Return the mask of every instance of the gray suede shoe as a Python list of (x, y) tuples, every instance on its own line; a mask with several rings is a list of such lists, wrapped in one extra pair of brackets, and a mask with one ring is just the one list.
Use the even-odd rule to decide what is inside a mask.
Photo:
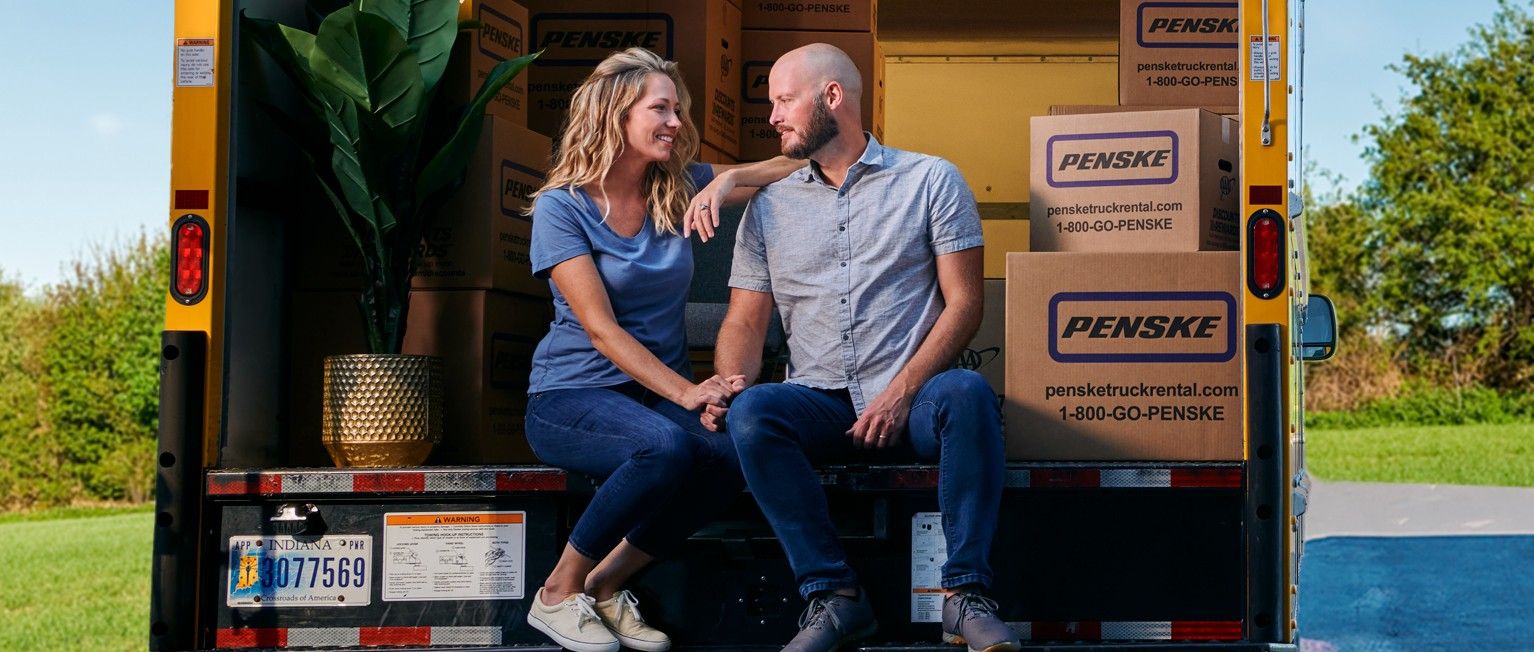
[(943, 607), (943, 642), (951, 644), (967, 645), (969, 652), (1015, 652), (1021, 649), (1020, 640), (1016, 633), (996, 615), (997, 603), (978, 594), (959, 592), (946, 598)]
[(814, 596), (799, 621), (801, 629), (798, 635), (783, 648), (783, 652), (833, 652), (859, 639), (872, 635), (878, 627), (865, 591), (860, 590), (856, 599), (829, 592)]

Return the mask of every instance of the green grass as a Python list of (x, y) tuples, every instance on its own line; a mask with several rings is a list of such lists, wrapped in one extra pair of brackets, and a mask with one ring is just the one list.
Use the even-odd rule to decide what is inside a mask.
[(81, 511), (58, 510), (19, 517), (10, 514), (0, 525), (0, 650), (143, 650), (147, 645), (148, 611), (153, 517), (147, 507), (129, 509), (91, 508)]
[(1412, 427), (1390, 427), (1344, 430), (1306, 430), (1306, 462), (1313, 474), (1322, 480), (1534, 487), (1534, 424), (1519, 424)]

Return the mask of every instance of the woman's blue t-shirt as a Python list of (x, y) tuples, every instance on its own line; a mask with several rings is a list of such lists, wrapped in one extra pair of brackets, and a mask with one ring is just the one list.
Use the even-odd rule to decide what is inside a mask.
[[(530, 257), (535, 277), (549, 279), (551, 269), (562, 262), (583, 255), (591, 255), (619, 325), (670, 368), (690, 378), (685, 339), (685, 307), (693, 272), (692, 244), (684, 237), (657, 233), (648, 217), (638, 233), (631, 238), (620, 236), (602, 221), (602, 215), (593, 199), (582, 189), (556, 189), (540, 195), (534, 207)], [(596, 349), (557, 285), (550, 280), (555, 311), (550, 330), (535, 349), (528, 393), (574, 388), (608, 387), (633, 380)], [(714, 178), (710, 165), (694, 163), (688, 169), (696, 188), (701, 189)]]

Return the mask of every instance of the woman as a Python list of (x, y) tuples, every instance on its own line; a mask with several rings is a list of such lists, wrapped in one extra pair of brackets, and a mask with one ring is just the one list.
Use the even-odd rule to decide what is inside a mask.
[[(552, 280), (556, 316), (534, 353), (526, 427), (529, 444), (544, 463), (605, 479), (571, 534), (559, 562), (537, 593), (528, 615), (529, 624), (575, 652), (610, 652), (624, 645), (637, 650), (669, 650), (669, 637), (645, 624), (625, 581), (653, 559), (670, 554), (743, 488), (732, 441), (702, 428), (698, 417), (704, 405), (722, 406), (746, 385), (744, 377), (714, 377), (693, 384), (685, 351), (684, 308), (693, 270), (691, 244), (682, 232), (709, 226), (714, 201), (784, 177), (801, 164), (785, 158), (730, 169), (694, 163), (700, 139), (688, 116), (690, 100), (675, 64), (638, 47), (607, 57), (574, 93), (566, 129), (546, 185), (535, 195), (531, 254), (534, 274)], [(694, 203), (689, 224), (689, 195), (703, 187)]]

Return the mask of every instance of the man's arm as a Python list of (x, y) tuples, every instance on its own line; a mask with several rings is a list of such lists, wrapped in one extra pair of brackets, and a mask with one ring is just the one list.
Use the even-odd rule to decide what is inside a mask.
[[(726, 378), (743, 376), (747, 387), (760, 376), (764, 343), (774, 304), (771, 293), (732, 288), (730, 303), (716, 340), (714, 368), (716, 375)], [(700, 420), (709, 431), (722, 431), (727, 409), (708, 405)]]
[(974, 338), (983, 315), (983, 247), (975, 247), (935, 257), (939, 286), (945, 305), (937, 320), (913, 356), (896, 375), (888, 387), (871, 401), (850, 432), (856, 444), (866, 447), (884, 447), (893, 444), (904, 429), (914, 396), (929, 379), (951, 367), (958, 353)]

